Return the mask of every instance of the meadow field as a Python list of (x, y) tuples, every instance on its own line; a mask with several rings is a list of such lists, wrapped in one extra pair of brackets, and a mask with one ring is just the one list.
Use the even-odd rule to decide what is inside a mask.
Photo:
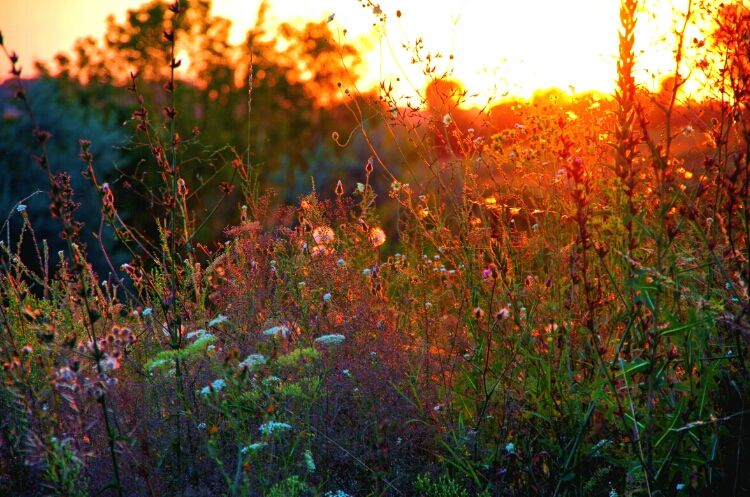
[[(0, 92), (6, 98), (0, 132), (5, 224), (0, 232), (0, 496), (259, 496), (292, 497), (647, 496), (750, 495), (750, 314), (750, 10), (746, 3), (690, 2), (675, 24), (674, 69), (651, 91), (633, 79), (639, 56), (634, 50), (638, 0), (621, 0), (617, 89), (613, 95), (548, 90), (529, 100), (490, 102), (483, 108), (464, 106), (469, 94), (420, 41), (402, 48), (430, 82), (406, 99), (386, 81), (375, 91), (360, 91), (351, 72), (360, 62), (354, 49), (337, 38), (330, 19), (283, 35), (304, 42), (294, 57), (315, 68), (316, 78), (304, 79), (282, 52), (250, 34), (245, 65), (227, 63), (218, 35), (208, 44), (190, 34), (211, 32), (210, 1), (151, 2), (127, 21), (104, 52), (82, 43), (77, 61), (59, 58), (57, 70), (24, 79), (10, 39), (0, 39), (14, 72)], [(179, 50), (184, 43), (205, 54), (206, 68), (192, 84), (179, 79)], [(703, 38), (684, 36), (695, 18), (712, 21)], [(376, 26), (390, 21), (378, 5), (363, 1)], [(699, 98), (684, 90), (691, 79), (703, 85)], [(42, 194), (18, 195), (39, 180)], [(113, 144), (115, 126), (129, 141)], [(60, 137), (75, 141), (77, 150), (66, 150)]]

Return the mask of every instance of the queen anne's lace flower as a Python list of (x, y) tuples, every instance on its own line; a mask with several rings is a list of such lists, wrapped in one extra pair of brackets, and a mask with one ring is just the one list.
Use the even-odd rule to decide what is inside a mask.
[(259, 430), (265, 435), (273, 435), (274, 433), (293, 429), (288, 423), (281, 422), (270, 421), (260, 426)]
[(340, 343), (344, 341), (345, 337), (344, 335), (336, 334), (329, 335), (325, 335), (317, 338), (314, 340), (319, 343), (326, 344), (336, 344)]

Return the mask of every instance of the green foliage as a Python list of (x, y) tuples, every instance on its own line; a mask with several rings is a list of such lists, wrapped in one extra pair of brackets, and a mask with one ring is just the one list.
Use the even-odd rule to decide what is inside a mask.
[(312, 495), (308, 486), (296, 476), (293, 476), (276, 485), (267, 493), (267, 497), (303, 497)]
[(50, 489), (56, 495), (70, 497), (84, 497), (88, 494), (88, 480), (83, 477), (84, 465), (81, 460), (77, 457), (71, 447), (70, 440), (60, 442), (54, 438), (51, 441), (51, 446), (46, 453), (45, 470), (43, 476)]
[(468, 492), (449, 476), (447, 474), (442, 476), (435, 481), (431, 480), (433, 478), (428, 474), (418, 476), (414, 486), (427, 497), (468, 497)]

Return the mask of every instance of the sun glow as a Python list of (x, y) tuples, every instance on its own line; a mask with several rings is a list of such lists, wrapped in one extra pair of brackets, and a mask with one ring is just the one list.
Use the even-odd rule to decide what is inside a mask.
[[(421, 39), (420, 57), (430, 55), (436, 76), (445, 75), (460, 82), (471, 94), (468, 104), (483, 105), (491, 95), (497, 100), (507, 97), (529, 98), (537, 91), (555, 87), (567, 92), (588, 92), (611, 93), (615, 88), (620, 3), (616, 0), (531, 0), (526, 2), (496, 1), (379, 0), (375, 7), (366, 0), (340, 0), (323, 3), (306, 0), (270, 1), (269, 19), (270, 23), (291, 22), (299, 27), (310, 21), (322, 21), (335, 14), (330, 26), (340, 39), (356, 44), (365, 55), (360, 90), (376, 87), (384, 80), (398, 86), (398, 92), (411, 96), (424, 88), (427, 81), (423, 73), (427, 63), (410, 63), (417, 56), (413, 49)], [(2, 26), (7, 46), (19, 52), (25, 73), (29, 76), (32, 59), (50, 60), (57, 51), (69, 49), (75, 38), (88, 35), (99, 37), (103, 36), (104, 18), (111, 8), (93, 0), (78, 2), (41, 1), (32, 11), (16, 2), (1, 1), (8, 25)], [(636, 32), (636, 81), (656, 89), (662, 76), (674, 71), (673, 31), (689, 1), (648, 0), (641, 5)], [(213, 0), (213, 12), (232, 21), (230, 41), (240, 44), (254, 24), (260, 0)], [(116, 18), (122, 21), (125, 10), (139, 7), (141, 0), (118, 1)], [(687, 33), (689, 37), (700, 36), (698, 28), (692, 27)], [(7, 75), (8, 63), (3, 59), (0, 72)]]

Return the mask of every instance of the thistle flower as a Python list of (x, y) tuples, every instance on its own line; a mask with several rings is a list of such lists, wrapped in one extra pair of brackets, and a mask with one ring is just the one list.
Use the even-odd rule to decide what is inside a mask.
[(503, 307), (497, 312), (496, 316), (495, 316), (497, 320), (503, 320), (507, 319), (510, 315), (510, 311), (508, 307)]

